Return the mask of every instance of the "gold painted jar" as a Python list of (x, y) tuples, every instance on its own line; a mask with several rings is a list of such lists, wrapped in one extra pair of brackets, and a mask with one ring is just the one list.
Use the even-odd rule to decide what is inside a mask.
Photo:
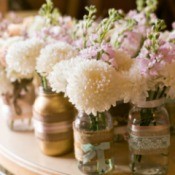
[(72, 122), (74, 118), (75, 114), (75, 110), (73, 106), (69, 103), (67, 98), (64, 97), (64, 94), (59, 94), (52, 92), (45, 92), (41, 89), (40, 88), (39, 94), (35, 101), (33, 108), (33, 120), (35, 132), (35, 135), (39, 144), (39, 146), (41, 150), (44, 154), (52, 156), (65, 154), (71, 150), (72, 150), (73, 146), (73, 141)]

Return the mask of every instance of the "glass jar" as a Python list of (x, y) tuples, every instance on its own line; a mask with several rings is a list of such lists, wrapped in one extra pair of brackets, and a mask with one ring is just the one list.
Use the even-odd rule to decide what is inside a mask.
[(131, 104), (129, 103), (125, 103), (121, 101), (117, 103), (115, 107), (111, 107), (109, 111), (113, 119), (114, 127), (114, 138), (115, 142), (121, 142), (126, 141), (127, 131), (128, 115), (131, 108)]
[(78, 161), (78, 166), (81, 171), (86, 174), (104, 174), (111, 171), (114, 167), (113, 150), (113, 137), (114, 139), (113, 130), (113, 124), (112, 119), (109, 113), (98, 113), (97, 116), (92, 115), (88, 115), (80, 111), (74, 123), (74, 142), (75, 156)]
[(172, 135), (175, 135), (175, 100), (169, 100), (169, 98), (166, 102), (165, 107), (167, 110), (169, 115), (170, 123), (171, 127), (170, 125), (170, 130)]
[(130, 160), (130, 167), (134, 175), (164, 175), (167, 173), (168, 163), (168, 154), (170, 143), (170, 124), (168, 114), (164, 106), (164, 99), (157, 99), (159, 100), (148, 101), (139, 104), (131, 109), (129, 115), (128, 127), (129, 131), (129, 138)]
[(61, 155), (67, 153), (73, 149), (73, 136), (72, 123), (74, 119), (76, 111), (75, 110), (71, 103), (69, 102), (67, 98), (65, 98), (63, 93), (55, 93), (51, 91), (47, 92), (41, 88), (40, 87), (38, 96), (35, 101), (33, 108), (33, 119), (35, 134), (38, 144), (42, 152), (47, 155), (52, 156)]
[(31, 131), (33, 130), (32, 117), (32, 108), (35, 98), (35, 93), (34, 88), (32, 84), (31, 84), (27, 86), (26, 89), (21, 90), (21, 91), (17, 98), (15, 98), (15, 94), (11, 95), (3, 95), (1, 99), (2, 114), (6, 121), (10, 129), (14, 131), (20, 131), (22, 132)]

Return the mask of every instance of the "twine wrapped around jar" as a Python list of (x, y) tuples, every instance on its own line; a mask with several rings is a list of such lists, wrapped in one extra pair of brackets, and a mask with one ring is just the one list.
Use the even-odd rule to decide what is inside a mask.
[(75, 156), (78, 161), (81, 161), (85, 163), (89, 162), (93, 162), (97, 161), (98, 162), (100, 167), (103, 168), (104, 168), (106, 159), (110, 159), (114, 154), (114, 145), (113, 140), (114, 136), (113, 129), (108, 130), (90, 131), (84, 131), (77, 129), (73, 124), (74, 134), (74, 140)]

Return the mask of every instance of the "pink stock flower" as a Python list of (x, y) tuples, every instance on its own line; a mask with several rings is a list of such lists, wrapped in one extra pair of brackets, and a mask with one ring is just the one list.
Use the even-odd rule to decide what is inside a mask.
[(150, 40), (149, 39), (145, 41), (144, 46), (141, 50), (141, 51), (138, 57), (137, 56), (137, 61), (139, 61), (141, 73), (146, 76), (158, 76), (160, 71), (168, 64), (174, 61), (175, 61), (175, 44), (171, 43), (167, 41), (164, 41), (160, 39), (158, 39), (158, 48), (156, 52), (155, 53), (150, 51), (148, 48), (148, 46), (150, 46), (152, 44)]
[(135, 56), (139, 50), (140, 48), (141, 42), (143, 37), (141, 33), (137, 33), (133, 31), (129, 31), (124, 35), (126, 35), (123, 40), (122, 45), (121, 43), (120, 49), (125, 52), (132, 57), (136, 57)]
[(115, 57), (115, 52), (111, 45), (107, 43), (97, 44), (98, 43), (94, 44), (94, 45), (81, 50), (80, 53), (80, 57), (82, 56), (83, 58), (88, 59), (99, 59), (104, 61), (105, 62), (109, 63), (113, 66), (116, 67), (116, 64), (114, 59)]
[(175, 61), (175, 44), (169, 42), (165, 42), (164, 44), (159, 47), (158, 51), (162, 56), (162, 60), (166, 62), (171, 63), (174, 59)]

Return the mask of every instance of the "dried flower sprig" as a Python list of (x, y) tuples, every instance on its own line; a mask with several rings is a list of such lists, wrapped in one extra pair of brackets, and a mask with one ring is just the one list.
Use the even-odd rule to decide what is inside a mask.
[(55, 9), (52, 1), (53, 0), (46, 0), (46, 3), (42, 5), (39, 11), (39, 15), (40, 15), (44, 17), (45, 17), (47, 24), (55, 25), (58, 24), (58, 18), (60, 15), (60, 13), (58, 9), (56, 7)]

